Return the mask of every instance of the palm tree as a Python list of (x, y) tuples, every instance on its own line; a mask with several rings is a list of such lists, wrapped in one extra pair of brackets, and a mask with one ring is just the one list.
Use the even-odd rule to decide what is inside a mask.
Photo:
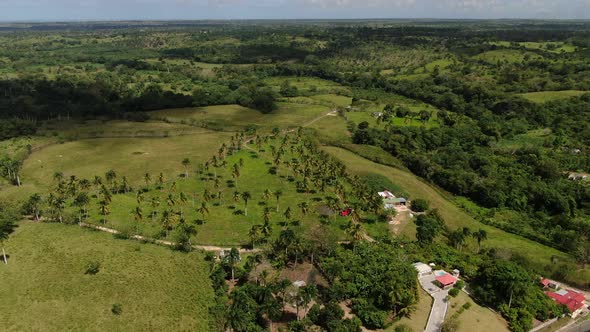
[(172, 212), (168, 210), (166, 210), (162, 213), (161, 220), (162, 226), (165, 232), (167, 238), (169, 232), (172, 227), (172, 223), (174, 222), (174, 216)]
[(261, 230), (261, 226), (259, 225), (253, 225), (248, 233), (251, 243), (251, 248), (254, 249), (255, 244), (260, 240)]
[(99, 212), (103, 217), (103, 224), (106, 224), (107, 220), (107, 217), (110, 213), (110, 207), (108, 202), (104, 200), (101, 200), (99, 203)]
[(239, 252), (237, 248), (233, 247), (230, 251), (229, 254), (224, 257), (224, 258), (226, 262), (229, 266), (231, 270), (231, 279), (232, 283), (235, 283), (235, 268), (236, 264), (240, 261), (240, 256)]
[(115, 171), (111, 169), (105, 173), (105, 178), (106, 180), (110, 185), (112, 189), (113, 187), (114, 182), (117, 177), (117, 175)]
[(150, 206), (152, 207), (151, 218), (152, 216), (152, 222), (154, 222), (157, 214), (157, 208), (160, 204), (160, 201), (158, 197), (153, 197), (150, 202)]
[(364, 239), (364, 233), (362, 227), (362, 225), (358, 223), (350, 222), (347, 228), (347, 232), (348, 234), (351, 238), (353, 242), (354, 243), (355, 243)]
[(241, 198), (241, 195), (239, 191), (234, 191), (233, 196), (233, 198), (235, 202), (239, 202)]
[(262, 226), (261, 229), (261, 233), (265, 239), (268, 239), (272, 233), (272, 227), (270, 223), (269, 222), (265, 222)]
[(181, 216), (183, 216), (183, 209), (184, 205), (188, 202), (188, 197), (183, 193), (185, 192), (180, 192), (179, 195), (179, 200), (181, 208), (180, 213), (181, 211)]
[(240, 172), (238, 166), (237, 168), (237, 164), (234, 164), (234, 166), (232, 172), (232, 177), (235, 179), (236, 187), (238, 186), (238, 179), (240, 176)]
[(479, 231), (473, 233), (472, 236), (477, 240), (478, 246), (478, 253), (480, 252), (481, 248), (481, 243), (482, 241), (487, 239), (487, 232), (483, 229), (479, 229)]
[(165, 181), (164, 180), (164, 176), (162, 172), (160, 172), (158, 176), (157, 183), (158, 181), (158, 186), (160, 186), (160, 188), (163, 188), (163, 185)]
[(102, 178), (99, 176), (94, 176), (93, 183), (96, 189), (96, 196), (99, 197), (99, 189), (101, 188), (102, 184)]
[(142, 191), (138, 191), (136, 195), (136, 200), (138, 205), (141, 205), (142, 204), (144, 200), (144, 196)]
[(270, 222), (271, 213), (271, 209), (269, 207), (265, 207), (263, 213), (263, 218), (264, 222)]
[(173, 195), (171, 194), (170, 193), (167, 197), (166, 202), (169, 208), (172, 208), (176, 203), (176, 201)]
[(14, 232), (14, 230), (17, 226), (18, 225), (14, 222), (13, 218), (1, 218), (4, 219), (0, 221), (0, 245), (2, 245), (2, 251), (4, 263), (7, 264), (7, 259), (3, 244), (5, 240), (7, 240), (10, 234)]
[(288, 207), (283, 214), (283, 216), (286, 218), (287, 222), (288, 220), (289, 222), (292, 217), (292, 212), (290, 207)]
[(198, 213), (202, 214), (203, 222), (205, 221), (205, 214), (209, 214), (209, 210), (206, 202), (202, 202), (200, 207), (197, 210)]
[(139, 231), (139, 224), (143, 219), (143, 211), (141, 207), (139, 206), (137, 206), (132, 212), (134, 219), (136, 223), (136, 233), (140, 232)]
[(269, 189), (265, 189), (263, 193), (263, 198), (264, 198), (267, 203), (270, 198), (272, 194), (272, 193)]
[(81, 225), (83, 217), (84, 216), (86, 215), (86, 206), (89, 204), (90, 200), (87, 194), (83, 192), (79, 194), (78, 194), (76, 198), (74, 199), (73, 204), (75, 206), (79, 208), (79, 225)]
[(257, 266), (263, 262), (263, 257), (261, 253), (257, 252), (250, 255), (247, 258), (247, 264), (251, 267), (253, 267), (253, 269), (255, 276), (256, 280), (256, 284), (258, 284), (259, 283), (257, 270)]
[(298, 291), (298, 298), (296, 302), (297, 306), (297, 318), (299, 321), (299, 307), (302, 306), (304, 310), (303, 317), (304, 319), (307, 314), (307, 309), (309, 304), (317, 295), (317, 288), (313, 285), (307, 285), (309, 286), (300, 287)]
[(151, 180), (151, 176), (149, 172), (148, 174), (147, 171), (144, 176), (144, 181), (146, 185), (146, 187), (149, 187), (150, 184), (152, 179)]
[(189, 167), (191, 163), (189, 158), (185, 158), (182, 160), (182, 164), (184, 168), (185, 173), (184, 174), (185, 179), (188, 179), (188, 167)]
[(280, 198), (282, 195), (283, 194), (281, 190), (278, 190), (274, 192), (274, 195), (276, 199), (276, 211), (278, 214), (279, 210), (279, 204)]
[(128, 177), (124, 176), (122, 178), (122, 187), (124, 192), (127, 193), (130, 189), (129, 183), (127, 178)]
[(243, 201), (244, 201), (245, 207), (245, 211), (244, 209), (245, 215), (246, 217), (247, 215), (247, 210), (248, 202), (251, 197), (251, 196), (250, 192), (246, 191), (244, 192), (243, 192), (241, 196)]
[(57, 183), (62, 182), (62, 181), (64, 177), (64, 176), (63, 172), (56, 172), (53, 174), (53, 178)]
[(309, 206), (308, 206), (307, 202), (302, 202), (298, 204), (298, 206), (300, 209), (302, 216), (303, 219), (308, 212), (308, 210)]
[(35, 193), (36, 194), (31, 195), (28, 201), (28, 205), (31, 213), (32, 213), (35, 220), (35, 221), (39, 221), (40, 217), (40, 212), (42, 200), (42, 198), (39, 194)]
[(61, 195), (56, 197), (55, 198), (52, 202), (53, 208), (56, 213), (57, 213), (59, 222), (63, 222), (63, 211), (65, 207), (65, 198)]

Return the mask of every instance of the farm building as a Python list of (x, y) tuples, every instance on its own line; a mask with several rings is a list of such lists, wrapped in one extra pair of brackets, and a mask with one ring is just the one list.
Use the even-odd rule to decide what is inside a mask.
[(571, 316), (574, 318), (579, 314), (584, 307), (585, 296), (581, 293), (576, 292), (571, 290), (562, 289), (555, 292), (551, 291), (546, 291), (545, 293), (554, 300), (559, 303), (568, 307), (571, 312)]
[(390, 192), (386, 190), (385, 190), (381, 192), (378, 192), (379, 196), (383, 199), (384, 207), (386, 210), (390, 210), (396, 208), (394, 207), (402, 206), (406, 206), (407, 202), (406, 198), (397, 197), (393, 194)]
[(435, 280), (439, 287), (446, 289), (451, 287), (454, 286), (458, 279), (445, 271), (439, 270), (434, 272), (435, 276)]
[(421, 262), (416, 262), (418, 263), (414, 263), (413, 265), (418, 272), (419, 277), (420, 277), (432, 274), (432, 270), (431, 266)]

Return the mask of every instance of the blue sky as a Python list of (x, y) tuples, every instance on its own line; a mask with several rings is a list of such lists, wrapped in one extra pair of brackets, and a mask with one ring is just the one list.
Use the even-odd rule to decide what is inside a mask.
[(0, 21), (45, 20), (84, 20), (165, 19), (271, 19), (316, 18), (513, 18), (590, 19), (590, 0), (0, 0)]

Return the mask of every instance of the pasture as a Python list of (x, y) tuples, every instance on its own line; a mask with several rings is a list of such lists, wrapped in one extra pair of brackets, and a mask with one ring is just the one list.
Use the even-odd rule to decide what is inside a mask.
[(571, 98), (580, 96), (587, 93), (590, 93), (589, 91), (571, 90), (565, 90), (561, 91), (549, 91), (535, 92), (520, 94), (518, 95), (530, 101), (537, 103), (545, 103), (551, 101)]
[(267, 129), (271, 129), (275, 127), (282, 128), (294, 128), (313, 120), (329, 112), (331, 107), (314, 104), (302, 104), (283, 102), (279, 102), (277, 110), (269, 114), (264, 113), (237, 105), (224, 105), (195, 108), (173, 109), (168, 109), (149, 113), (155, 119), (163, 119), (170, 122), (180, 122), (205, 126), (214, 129), (220, 130), (237, 131), (245, 128), (246, 126), (251, 125)]
[[(187, 330), (208, 331), (208, 307), (213, 299), (213, 293), (208, 276), (209, 266), (204, 262), (202, 254), (196, 252), (185, 254), (154, 245), (113, 239), (112, 235), (60, 224), (22, 222), (17, 230), (6, 243), (6, 252), (10, 257), (9, 264), (0, 266), (0, 292), (2, 293), (0, 331), (58, 331), (71, 330), (104, 331)], [(94, 275), (85, 274), (87, 265), (93, 261), (100, 262), (100, 271)], [(114, 303), (121, 304), (122, 314), (116, 315), (111, 312)]]
[(478, 330), (480, 327), (485, 326), (486, 330), (500, 332), (506, 332), (510, 331), (507, 322), (500, 315), (495, 313), (490, 309), (479, 305), (468, 295), (464, 292), (459, 292), (458, 296), (450, 299), (448, 310), (446, 317), (448, 319), (462, 307), (466, 303), (470, 303), (470, 308), (461, 313), (458, 318), (459, 324), (458, 332), (469, 332)]

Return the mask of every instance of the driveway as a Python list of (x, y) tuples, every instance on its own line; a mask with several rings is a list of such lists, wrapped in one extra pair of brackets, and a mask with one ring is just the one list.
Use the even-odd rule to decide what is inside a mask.
[(448, 304), (446, 298), (447, 298), (449, 289), (443, 290), (434, 284), (435, 277), (432, 273), (431, 275), (423, 276), (418, 278), (421, 286), (434, 299), (425, 332), (438, 332), (441, 330), (447, 310)]

